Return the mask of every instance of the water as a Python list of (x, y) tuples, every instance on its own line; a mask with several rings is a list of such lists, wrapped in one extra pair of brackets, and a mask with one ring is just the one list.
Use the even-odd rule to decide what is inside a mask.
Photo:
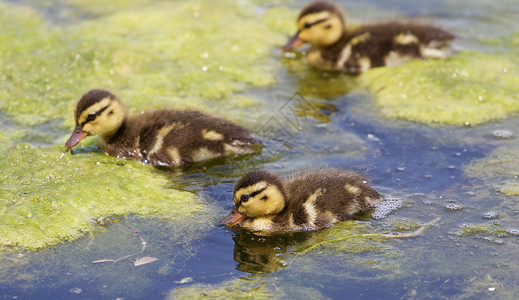
[[(255, 105), (231, 100), (214, 103), (207, 100), (195, 100), (216, 112), (220, 106), (233, 119), (252, 128), (265, 144), (262, 155), (193, 166), (182, 170), (154, 170), (152, 176), (166, 176), (169, 182), (168, 188), (192, 191), (201, 197), (200, 202), (212, 212), (202, 229), (189, 230), (162, 219), (133, 216), (111, 216), (90, 234), (78, 240), (63, 243), (42, 251), (5, 253), (0, 256), (4, 266), (1, 271), (0, 294), (2, 298), (61, 299), (126, 298), (165, 299), (172, 292), (177, 296), (234, 296), (248, 294), (258, 298), (310, 298), (387, 299), (489, 298), (514, 299), (519, 295), (516, 285), (518, 258), (518, 199), (498, 191), (503, 177), (513, 183), (517, 178), (502, 176), (499, 167), (484, 176), (471, 175), (481, 171), (468, 171), (471, 163), (490, 156), (497, 149), (514, 152), (517, 148), (516, 131), (519, 119), (514, 117), (478, 126), (425, 125), (401, 120), (389, 120), (380, 116), (371, 93), (355, 87), (354, 77), (319, 72), (297, 63), (278, 58), (280, 54), (275, 48), (266, 63), (273, 69), (277, 82), (266, 86), (254, 85), (222, 97), (255, 99)], [(301, 169), (318, 166), (352, 168), (366, 175), (374, 187), (389, 198), (401, 199), (401, 206), (383, 218), (344, 223), (318, 232), (263, 237), (226, 228), (219, 223), (233, 205), (231, 192), (240, 175), (253, 168), (264, 168), (285, 174)], [(443, 24), (464, 37), (453, 46), (457, 49), (474, 49), (484, 52), (504, 48), (480, 40), (519, 32), (515, 15), (519, 10), (512, 1), (465, 1), (456, 3), (421, 1), (375, 1), (344, 3), (353, 21), (366, 22), (403, 16)], [(0, 113), (0, 123), (7, 133), (3, 141), (27, 142), (44, 147), (61, 143), (68, 133), (66, 128), (72, 114), (55, 116), (40, 124), (29, 126), (13, 122), (5, 112)], [(57, 26), (73, 26), (81, 20), (116, 12), (112, 8), (103, 13), (95, 3), (83, 11), (75, 11), (72, 5), (62, 9), (32, 1), (21, 1), (41, 12)], [(160, 258), (156, 262), (136, 268), (130, 259), (114, 263), (91, 264), (94, 260), (119, 257), (141, 250), (141, 242), (128, 228), (136, 229), (148, 244), (143, 255)], [(417, 237), (402, 239), (378, 239), (354, 238), (338, 242), (347, 235), (411, 232), (437, 217), (441, 220)], [(273, 3), (259, 4), (258, 12), (278, 4), (298, 8), (302, 3)], [(94, 150), (88, 146), (78, 150), (77, 155)], [(319, 243), (324, 243), (314, 250), (304, 250)], [(114, 84), (117, 89), (123, 90), (121, 82)]]

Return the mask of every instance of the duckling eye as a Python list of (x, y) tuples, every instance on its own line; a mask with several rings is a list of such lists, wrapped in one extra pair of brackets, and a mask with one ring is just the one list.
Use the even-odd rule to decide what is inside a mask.
[(330, 24), (328, 25), (327, 26), (326, 24), (325, 29), (329, 29), (333, 26)]
[(311, 27), (312, 25), (313, 24), (307, 22), (304, 24), (304, 28), (307, 29)]
[(87, 117), (86, 121), (88, 121), (86, 122), (92, 121), (96, 118), (96, 114), (89, 114)]
[(251, 195), (245, 194), (241, 196), (240, 199), (241, 202), (247, 202), (249, 200), (250, 196)]

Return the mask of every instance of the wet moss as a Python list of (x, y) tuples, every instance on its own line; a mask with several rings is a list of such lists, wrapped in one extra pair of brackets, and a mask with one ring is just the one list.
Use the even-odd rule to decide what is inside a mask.
[(3, 221), (0, 225), (0, 250), (15, 249), (35, 250), (54, 245), (62, 241), (76, 239), (93, 230), (95, 223), (106, 217), (115, 216), (123, 217), (129, 214), (158, 217), (176, 221), (187, 221), (196, 214), (200, 214), (210, 208), (202, 204), (192, 193), (165, 189), (168, 180), (154, 172), (152, 167), (128, 161), (123, 161), (96, 153), (83, 153), (79, 155), (63, 154), (61, 146), (37, 148), (27, 144), (20, 144), (3, 155), (0, 166), (4, 171), (0, 179), (0, 217)]
[(314, 289), (302, 286), (297, 286), (289, 284), (281, 285), (272, 284), (272, 280), (262, 276), (250, 276), (240, 278), (220, 284), (212, 285), (195, 285), (178, 288), (173, 291), (168, 295), (167, 299), (257, 299), (284, 299), (288, 298), (311, 299), (325, 299), (324, 295)]
[(443, 60), (416, 60), (395, 68), (379, 68), (371, 70), (359, 77), (359, 82), (375, 93), (375, 102), (380, 111), (385, 117), (427, 123), (449, 124), (461, 126), (466, 125), (475, 125), (487, 122), (506, 118), (519, 111), (519, 65), (509, 56), (498, 54), (482, 54), (470, 52), (464, 52), (455, 54), (451, 59)]
[(485, 184), (507, 195), (519, 195), (519, 182), (518, 178), (519, 174), (519, 154), (518, 150), (519, 146), (516, 142), (506, 147), (499, 147), (486, 157), (475, 161), (466, 166), (465, 171), (468, 176), (480, 178), (485, 182)]
[(276, 82), (272, 72), (280, 62), (270, 53), (273, 46), (282, 44), (286, 37), (280, 32), (282, 25), (276, 24), (269, 15), (282, 19), (281, 14), (289, 14), (289, 10), (276, 10), (263, 16), (257, 13), (254, 5), (246, 2), (238, 4), (232, 1), (215, 3), (207, 0), (194, 2), (166, 3), (161, 2), (153, 5), (116, 10), (112, 13), (66, 27), (51, 26), (32, 9), (5, 4), (0, 4), (0, 24), (4, 30), (0, 34), (0, 57), (3, 67), (0, 71), (2, 82), (0, 109), (7, 113), (19, 123), (32, 126), (57, 117), (67, 120), (65, 126), (72, 127), (71, 114), (75, 100), (90, 88), (99, 87), (112, 90), (127, 102), (131, 111), (167, 106), (198, 109), (225, 111), (230, 115), (238, 108), (254, 106), (257, 102), (248, 97), (244, 97), (238, 94), (251, 86), (264, 87)]

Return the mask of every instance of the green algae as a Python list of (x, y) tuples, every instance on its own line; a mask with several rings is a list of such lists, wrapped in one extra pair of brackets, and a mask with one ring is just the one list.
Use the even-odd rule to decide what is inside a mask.
[(301, 286), (294, 286), (290, 284), (281, 285), (274, 283), (266, 277), (255, 275), (240, 278), (219, 284), (211, 285), (192, 285), (175, 289), (168, 295), (167, 299), (204, 299), (208, 298), (213, 299), (285, 299), (289, 298), (308, 299), (327, 299), (324, 295), (315, 289)]
[(501, 147), (496, 149), (486, 157), (481, 159), (475, 160), (465, 167), (465, 171), (468, 176), (482, 179), (485, 183), (485, 184), (506, 195), (519, 195), (519, 155), (517, 142), (507, 147)]
[(382, 115), (388, 118), (404, 119), (417, 122), (447, 124), (462, 126), (467, 125), (477, 125), (487, 122), (506, 118), (519, 111), (519, 66), (511, 57), (500, 54), (484, 54), (469, 52), (456, 53), (452, 58), (445, 60), (416, 60), (398, 67), (373, 69), (359, 77), (359, 82), (375, 93), (375, 102)]
[(114, 216), (123, 217), (129, 214), (158, 217), (174, 221), (188, 220), (199, 214), (203, 214), (208, 207), (202, 203), (191, 193), (165, 189), (167, 181), (164, 177), (153, 173), (151, 167), (133, 162), (120, 160), (95, 153), (83, 153), (79, 155), (63, 154), (60, 146), (37, 148), (27, 144), (20, 144), (8, 152), (0, 163), (0, 167), (4, 170), (0, 182), (0, 217), (3, 221), (0, 225), (0, 250), (15, 249), (35, 250), (54, 245), (66, 240), (74, 240), (93, 230), (95, 223), (104, 218)]
[(5, 4), (0, 4), (0, 24), (4, 30), (0, 34), (0, 60), (4, 67), (0, 71), (2, 89), (0, 100), (0, 109), (22, 124), (30, 126), (43, 123), (51, 118), (66, 119), (65, 127), (72, 127), (71, 114), (75, 100), (90, 88), (100, 87), (110, 89), (127, 102), (131, 111), (168, 106), (216, 111), (226, 111), (230, 116), (239, 109), (258, 105), (257, 101), (239, 94), (249, 87), (265, 87), (275, 82), (273, 72), (279, 63), (270, 53), (273, 46), (282, 44), (286, 38), (280, 31), (283, 26), (275, 23), (269, 15), (274, 14), (278, 18), (289, 11), (276, 10), (272, 13), (267, 12), (264, 17), (257, 13), (253, 4), (229, 1), (219, 4), (204, 0), (195, 2), (173, 3), (158, 2), (152, 6), (140, 6), (117, 10), (112, 13), (65, 27), (51, 26), (32, 9)]

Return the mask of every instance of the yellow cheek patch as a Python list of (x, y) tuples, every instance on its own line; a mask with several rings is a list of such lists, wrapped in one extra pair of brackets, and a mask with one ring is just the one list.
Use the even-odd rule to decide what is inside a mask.
[(217, 132), (213, 130), (202, 129), (202, 136), (204, 139), (214, 141), (218, 141), (223, 140), (224, 137), (223, 134)]
[(234, 201), (236, 204), (239, 203), (240, 199), (241, 196), (245, 194), (251, 194), (256, 191), (264, 189), (268, 186), (268, 183), (265, 181), (261, 181), (253, 185), (244, 187), (235, 192)]
[(108, 97), (102, 99), (102, 100), (97, 102), (83, 111), (78, 119), (78, 124), (81, 124), (85, 122), (88, 116), (88, 115), (97, 113), (97, 112), (106, 107), (110, 104), (113, 100)]

